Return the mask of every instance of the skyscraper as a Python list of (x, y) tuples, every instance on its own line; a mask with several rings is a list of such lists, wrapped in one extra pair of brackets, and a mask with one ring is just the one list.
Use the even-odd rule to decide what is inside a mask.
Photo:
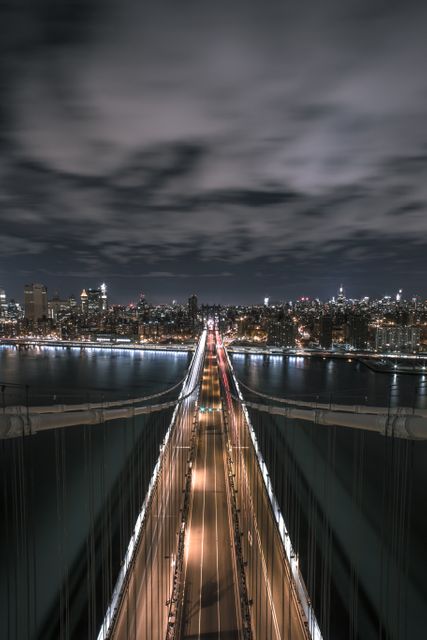
[(83, 289), (80, 295), (81, 305), (81, 310), (83, 314), (87, 314), (88, 308), (88, 295), (86, 289)]
[(84, 314), (90, 314), (88, 315), (98, 314), (108, 310), (107, 286), (103, 283), (98, 289), (91, 288), (83, 289), (80, 295), (81, 303), (81, 309)]
[(2, 288), (0, 288), (0, 317), (5, 317), (7, 314), (7, 300), (5, 290)]
[(358, 350), (366, 350), (369, 346), (369, 332), (368, 319), (364, 316), (358, 315), (354, 315), (349, 318), (347, 328), (348, 326), (348, 343), (354, 348)]
[(420, 327), (402, 326), (384, 326), (376, 328), (375, 337), (375, 349), (381, 352), (405, 352), (409, 353), (418, 351), (420, 347)]
[(269, 323), (267, 339), (267, 343), (272, 346), (278, 346), (287, 348), (291, 348), (295, 347), (296, 340), (298, 333), (297, 325), (289, 318), (286, 318), (282, 320), (275, 320)]
[(196, 323), (197, 319), (198, 307), (198, 301), (197, 296), (194, 294), (188, 298), (188, 314), (190, 319), (193, 326), (194, 327)]
[(101, 295), (101, 301), (102, 311), (107, 311), (108, 305), (107, 291), (107, 287), (105, 283), (102, 283), (100, 287)]
[(321, 347), (325, 349), (332, 349), (332, 340), (333, 322), (331, 316), (325, 315), (320, 318), (320, 329), (319, 342)]
[(31, 321), (36, 322), (48, 318), (48, 312), (47, 289), (45, 285), (32, 283), (25, 285), (24, 292), (24, 308), (25, 318)]

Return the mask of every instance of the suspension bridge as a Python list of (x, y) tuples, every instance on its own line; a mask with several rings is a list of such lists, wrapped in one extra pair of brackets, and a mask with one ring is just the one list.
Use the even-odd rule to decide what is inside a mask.
[[(131, 398), (73, 403), (9, 403), (3, 384), (0, 432), (3, 475), (3, 549), (10, 548), (2, 584), (2, 638), (120, 639), (229, 639), (320, 640), (331, 636), (331, 618), (342, 615), (333, 609), (333, 571), (345, 573), (344, 553), (352, 558), (348, 570), (350, 595), (346, 613), (350, 639), (359, 637), (360, 599), (368, 599), (376, 622), (363, 628), (375, 628), (381, 638), (403, 638), (411, 627), (404, 604), (410, 598), (418, 615), (426, 609), (420, 590), (409, 574), (406, 553), (409, 531), (411, 489), (409, 479), (413, 443), (427, 440), (427, 409), (312, 402), (266, 395), (238, 380), (218, 331), (212, 325), (202, 333), (184, 380), (159, 393)], [(52, 581), (58, 585), (58, 593), (51, 596), (49, 615), (41, 616), (38, 598), (40, 576), (36, 529), (41, 526), (33, 505), (34, 447), (47, 447), (55, 461), (54, 475), (57, 491), (56, 525), (60, 535), (59, 566), (52, 567)], [(393, 469), (387, 468), (385, 490), (395, 491), (385, 506), (391, 526), (392, 548), (361, 516), (364, 436), (373, 432), (393, 447)], [(356, 435), (354, 478), (351, 500), (347, 500), (344, 487), (333, 485), (331, 470), (335, 463), (336, 434), (340, 427)], [(280, 420), (312, 425), (320, 431), (328, 429), (323, 470), (307, 468), (311, 442), (303, 440), (305, 431), (294, 430), (292, 443), (278, 424)], [(359, 571), (349, 524), (365, 536), (366, 545), (381, 557), (380, 585), (387, 584), (385, 596), (368, 582), (377, 578), (369, 567)], [(69, 446), (80, 448), (85, 461), (84, 478), (79, 478), (88, 508), (79, 511), (78, 501), (69, 495), (68, 480), (73, 471), (67, 461)], [(73, 540), (73, 518), (83, 520), (84, 540)], [(331, 509), (331, 502), (337, 499), (345, 514), (344, 520)], [(125, 436), (123, 464), (117, 460)], [(303, 438), (298, 449), (294, 439)]]

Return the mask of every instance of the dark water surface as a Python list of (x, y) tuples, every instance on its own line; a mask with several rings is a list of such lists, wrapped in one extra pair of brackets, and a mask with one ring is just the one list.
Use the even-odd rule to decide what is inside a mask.
[[(162, 351), (72, 347), (68, 348), (43, 346), (20, 350), (10, 346), (0, 346), (0, 383), (29, 385), (30, 402), (38, 401), (44, 398), (46, 402), (68, 400), (73, 401), (98, 400), (102, 398), (110, 399), (136, 396), (165, 389), (172, 385), (185, 375), (190, 356), (184, 352), (170, 352)], [(7, 401), (10, 405), (12, 399), (11, 394), (24, 396), (24, 392), (8, 386), (7, 393)]]
[[(326, 427), (251, 410), (250, 415), (278, 497), (324, 637), (336, 640), (359, 638), (363, 640), (408, 640), (427, 637), (427, 446), (425, 442), (410, 442), (342, 427)], [(426, 377), (376, 373), (356, 361), (272, 357), (234, 354), (231, 359), (238, 378), (250, 387), (267, 394), (313, 401), (427, 408)], [(247, 398), (257, 401), (257, 397), (245, 392)]]

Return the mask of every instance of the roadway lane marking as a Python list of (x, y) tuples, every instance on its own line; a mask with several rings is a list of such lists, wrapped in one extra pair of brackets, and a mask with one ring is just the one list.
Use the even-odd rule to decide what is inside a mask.
[(198, 631), (198, 640), (201, 640), (201, 624), (202, 602), (202, 595), (203, 573), (203, 566), (204, 544), (205, 513), (206, 493), (206, 475), (207, 449), (206, 432), (203, 436), (205, 440), (204, 463), (204, 481), (203, 498), (202, 521), (202, 537), (201, 550), (200, 573), (200, 580), (199, 603), (199, 608)]
[[(186, 536), (185, 561), (184, 578), (184, 592), (184, 598), (183, 602), (184, 612), (186, 607), (185, 603), (187, 582), (187, 576), (190, 552), (191, 542), (191, 533), (193, 526), (193, 516), (194, 494), (195, 494), (194, 487), (195, 479), (197, 476), (198, 469), (197, 462), (198, 458), (199, 440), (200, 436), (198, 434), (196, 445), (196, 449), (194, 459), (194, 463), (192, 479), (191, 500), (189, 519), (189, 524)], [(200, 420), (198, 425), (199, 433), (200, 435), (201, 420)], [(186, 624), (186, 620), (184, 620), (184, 624)]]
[(218, 544), (219, 546), (218, 531), (218, 518), (217, 495), (217, 482), (216, 459), (216, 429), (214, 432), (214, 480), (215, 502), (215, 525), (216, 547), (216, 562), (217, 584), (217, 613), (218, 635), (218, 639), (220, 639), (221, 622), (220, 611), (219, 584), (219, 551)]

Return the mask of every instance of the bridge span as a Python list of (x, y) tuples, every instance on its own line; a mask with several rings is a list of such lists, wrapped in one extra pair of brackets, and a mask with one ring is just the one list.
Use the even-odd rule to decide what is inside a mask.
[(256, 452), (250, 438), (249, 426), (244, 415), (234, 403), (231, 392), (232, 372), (218, 333), (209, 330), (201, 340), (184, 387), (193, 387), (196, 375), (200, 377), (200, 388), (178, 406), (169, 437), (162, 450), (151, 494), (142, 518), (141, 529), (136, 535), (132, 551), (99, 635), (99, 639), (126, 640), (130, 638), (171, 639), (236, 639), (269, 638), (273, 640), (320, 638), (311, 632), (317, 627), (306, 596), (294, 582), (295, 566), (291, 568)]

